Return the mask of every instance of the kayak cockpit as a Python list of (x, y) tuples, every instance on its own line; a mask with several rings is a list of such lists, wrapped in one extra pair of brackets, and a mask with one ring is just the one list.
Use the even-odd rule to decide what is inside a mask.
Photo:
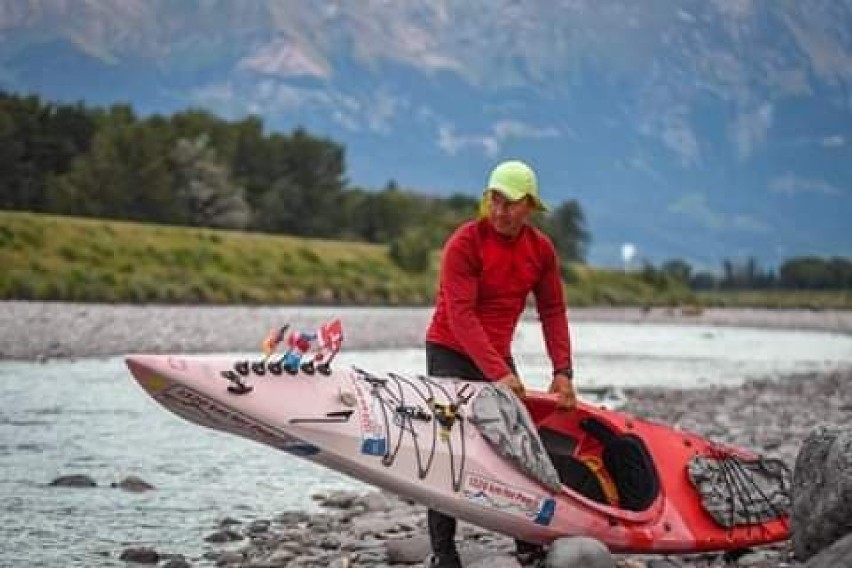
[(597, 503), (625, 511), (642, 512), (650, 508), (660, 494), (660, 480), (650, 453), (642, 439), (635, 435), (618, 431), (614, 426), (582, 406), (569, 413), (556, 411), (552, 401), (540, 398), (527, 401), (527, 405), (537, 426), (539, 436), (562, 483), (565, 487)]

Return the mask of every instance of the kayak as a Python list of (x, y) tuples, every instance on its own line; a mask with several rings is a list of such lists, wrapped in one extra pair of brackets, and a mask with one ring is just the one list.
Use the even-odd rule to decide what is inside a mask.
[(158, 404), (193, 423), (242, 436), (325, 466), (482, 527), (520, 539), (544, 544), (565, 536), (587, 536), (599, 540), (615, 552), (652, 553), (687, 553), (741, 549), (789, 538), (790, 472), (784, 463), (625, 413), (580, 402), (572, 412), (558, 409), (556, 395), (530, 390), (522, 404), (504, 387), (483, 382), (396, 374), (374, 375), (360, 368), (331, 368), (329, 357), (318, 368), (248, 363), (222, 356), (144, 355), (129, 355), (125, 360), (135, 380)]

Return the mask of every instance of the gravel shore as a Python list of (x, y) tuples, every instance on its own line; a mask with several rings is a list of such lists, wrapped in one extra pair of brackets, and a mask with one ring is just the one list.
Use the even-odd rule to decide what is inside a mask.
[[(229, 352), (255, 349), (270, 327), (290, 322), (301, 328), (313, 327), (332, 317), (342, 318), (348, 347), (358, 349), (420, 346), (431, 308), (147, 306), (29, 302), (4, 302), (0, 304), (0, 359), (34, 360), (58, 357), (112, 356), (132, 352)], [(284, 512), (278, 518), (235, 525), (224, 519), (222, 527), (199, 527), (199, 531), (215, 531), (220, 536), (208, 540), (206, 557), (190, 559), (191, 564), (238, 566), (397, 566), (420, 563), (426, 551), (425, 508), (386, 496), (327, 496), (325, 513)], [(641, 389), (628, 391), (628, 412), (669, 423), (731, 444), (748, 447), (793, 464), (803, 438), (820, 423), (847, 424), (852, 413), (852, 369), (839, 369), (831, 372), (749, 382), (738, 388), (715, 387), (689, 390)], [(689, 324), (815, 330), (852, 335), (852, 311), (710, 309), (696, 315), (674, 310), (575, 308), (569, 312), (572, 321), (666, 324)], [(736, 560), (719, 555), (669, 557), (619, 556), (619, 568), (634, 568), (750, 566), (757, 568), (796, 566), (787, 542), (751, 552)], [(515, 567), (510, 539), (464, 524), (460, 533), (469, 566), (484, 568)], [(172, 557), (165, 565), (189, 565)]]
[[(199, 353), (245, 351), (255, 350), (269, 329), (287, 322), (308, 329), (334, 317), (342, 318), (348, 348), (360, 349), (409, 347), (422, 345), (424, 332), (432, 312), (431, 308), (319, 307), (282, 307), (125, 305), (36, 302), (13, 302), (0, 302), (0, 359), (19, 359), (28, 360), (62, 357), (110, 356), (136, 352), (160, 353), (167, 352)], [(852, 334), (852, 311), (709, 309), (694, 315), (673, 309), (605, 308), (570, 308), (570, 320), (577, 322), (587, 321), (660, 324), (683, 324), (814, 330)]]

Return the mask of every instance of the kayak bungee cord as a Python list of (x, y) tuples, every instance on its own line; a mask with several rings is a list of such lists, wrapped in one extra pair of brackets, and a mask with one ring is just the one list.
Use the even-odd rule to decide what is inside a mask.
[[(391, 435), (389, 422), (387, 418), (386, 407), (392, 407), (400, 420), (408, 420), (408, 430), (411, 435), (414, 444), (419, 478), (424, 479), (428, 473), (434, 457), (437, 433), (433, 424), (432, 446), (426, 468), (422, 467), (418, 438), (411, 419), (423, 415), (426, 419), (431, 420), (429, 416), (416, 409), (411, 413), (399, 411), (407, 408), (404, 403), (404, 399), (398, 398), (387, 386), (387, 379), (382, 379), (356, 367), (355, 370), (359, 377), (375, 387), (370, 391), (375, 400), (381, 405), (385, 419), (387, 437)], [(399, 432), (396, 445), (392, 453), (386, 452), (382, 460), (383, 465), (389, 467), (393, 465), (401, 445), (402, 438), (406, 423), (399, 424)], [(397, 405), (393, 406), (383, 398), (378, 388), (379, 384)], [(399, 376), (392, 375), (390, 378), (394, 381), (403, 397), (403, 389), (399, 382)], [(415, 388), (415, 392), (423, 398), (422, 392)]]
[[(437, 434), (437, 425), (433, 424), (432, 444), (429, 457), (425, 467), (422, 466), (422, 460), (420, 456), (419, 443), (412, 423), (410, 429), (415, 447), (415, 451), (419, 478), (424, 479), (430, 470), (435, 455)], [(389, 455), (383, 459), (383, 465), (390, 466), (394, 463), (396, 455), (399, 449), (399, 444), (392, 455)], [(383, 408), (389, 404), (382, 397), (377, 388), (373, 389), (370, 394), (378, 399)], [(372, 383), (368, 377), (373, 376), (360, 369), (356, 369), (362, 379)], [(390, 377), (395, 381), (400, 389), (402, 388), (398, 381), (399, 375)], [(397, 399), (390, 390), (385, 385), (385, 389), (392, 398)], [(421, 391), (415, 388), (415, 392), (420, 396), (426, 400)], [(432, 392), (430, 387), (426, 385), (429, 390), (431, 399)], [(399, 405), (395, 408), (398, 410), (403, 405)], [(386, 380), (381, 380), (382, 383), (386, 383)], [(407, 379), (406, 383), (411, 384)], [(388, 435), (390, 435), (389, 428), (388, 429)]]
[[(744, 526), (749, 534), (754, 530), (767, 529), (761, 523), (769, 518), (778, 518), (786, 525), (788, 521), (785, 517), (788, 513), (784, 508), (777, 505), (760, 484), (744, 459), (728, 451), (720, 445), (712, 444), (708, 447), (710, 457), (716, 460), (721, 486), (728, 492), (724, 497), (730, 504), (727, 523), (722, 523), (731, 535), (738, 526)], [(773, 475), (762, 456), (754, 463), (769, 476)], [(782, 491), (784, 488), (784, 472), (780, 472)], [(780, 462), (781, 467), (786, 469), (786, 465)]]
[[(406, 415), (400, 414), (398, 410), (405, 407), (404, 391), (398, 381), (393, 380), (399, 392), (398, 398), (391, 392), (386, 383), (383, 385), (383, 389), (388, 392), (395, 404), (394, 410), (395, 410), (393, 422), (398, 426), (398, 432), (396, 444), (392, 452), (387, 453), (382, 459), (382, 463), (387, 466), (391, 466), (394, 462), (401, 446), (406, 427), (408, 427), (413, 439), (416, 444), (416, 437), (412, 424), (406, 424)], [(387, 402), (379, 397), (381, 403), (383, 407), (390, 406)], [(390, 432), (388, 427), (388, 435), (390, 438)]]
[[(428, 397), (410, 380), (400, 375), (389, 373), (387, 379), (378, 377), (355, 366), (356, 377), (368, 383), (371, 387), (369, 392), (374, 401), (378, 402), (382, 410), (385, 434), (389, 440), (393, 434), (388, 416), (389, 407), (395, 414), (394, 424), (398, 429), (394, 448), (387, 447), (382, 458), (382, 464), (390, 468), (395, 462), (406, 430), (411, 434), (414, 447), (419, 479), (424, 479), (431, 469), (435, 455), (439, 423), (441, 427), (440, 437), (447, 445), (449, 455), (451, 484), (454, 491), (458, 492), (461, 488), (466, 460), (466, 446), (464, 436), (464, 425), (462, 417), (458, 410), (461, 405), (467, 403), (473, 393), (464, 396), (470, 385), (463, 386), (461, 390), (455, 394), (455, 399), (443, 385), (425, 376), (417, 377), (428, 390)], [(426, 465), (423, 465), (418, 437), (413, 422), (414, 418), (433, 421), (432, 443)], [(406, 406), (402, 382), (406, 383), (427, 405), (432, 411), (433, 415), (429, 417), (415, 406)], [(452, 440), (452, 428), (457, 422), (460, 439), (460, 462), (457, 469)], [(433, 386), (440, 390), (447, 402), (442, 404), (436, 401)], [(399, 397), (387, 386), (388, 380), (392, 380), (399, 391)]]
[[(460, 491), (463, 478), (466, 454), (463, 417), (458, 411), (460, 405), (467, 403), (473, 393), (464, 398), (463, 394), (471, 385), (466, 384), (456, 394), (456, 401), (445, 405), (432, 401), (431, 406), (437, 420), (441, 422), (442, 428), (442, 438), (447, 445), (449, 451), (451, 480), (454, 492)], [(457, 476), (456, 472), (451, 433), (452, 427), (457, 421), (459, 423), (460, 451), (460, 462)], [(448, 401), (452, 402), (453, 398), (442, 384), (438, 383), (426, 376), (419, 376), (420, 380), (427, 384), (431, 384), (441, 390)]]
[[(422, 419), (432, 421), (432, 442), (428, 459), (424, 467), (423, 465), (417, 435), (412, 429), (412, 433), (419, 479), (425, 479), (431, 467), (435, 455), (437, 438), (438, 434), (437, 429), (438, 425), (436, 420), (432, 420), (432, 417), (423, 413)], [(430, 396), (425, 396), (416, 383), (404, 376), (393, 373), (388, 374), (396, 380), (404, 382), (428, 405), (428, 400), (433, 398), (434, 394), (430, 385), (425, 384)], [(418, 412), (421, 412), (418, 406)]]
[[(764, 490), (757, 482), (754, 475), (751, 475), (743, 460), (741, 458), (734, 456), (735, 469), (742, 478), (746, 488), (750, 485), (754, 492), (748, 491), (750, 495), (757, 493), (761, 502), (756, 503), (752, 500), (756, 506), (755, 517), (755, 523), (749, 526), (750, 529), (759, 524), (761, 520), (761, 516), (765, 516), (767, 506), (776, 517), (784, 517), (785, 511), (781, 510), (764, 491)], [(759, 457), (757, 463), (761, 469), (766, 470), (765, 463), (762, 457)], [(764, 503), (764, 507), (757, 508)], [(784, 520), (785, 524), (788, 521)]]

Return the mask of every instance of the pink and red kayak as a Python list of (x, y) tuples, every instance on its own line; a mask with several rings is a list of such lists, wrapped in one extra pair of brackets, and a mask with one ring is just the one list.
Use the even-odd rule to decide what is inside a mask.
[(789, 473), (784, 465), (737, 448), (723, 447), (697, 435), (615, 411), (601, 409), (582, 403), (572, 412), (557, 410), (554, 395), (532, 391), (525, 400), (525, 412), (533, 423), (532, 449), (541, 444), (558, 478), (554, 484), (532, 474), (500, 450), (492, 436), (483, 435), (489, 420), (475, 415), (476, 405), (496, 388), (486, 383), (399, 375), (374, 376), (357, 368), (274, 374), (244, 368), (236, 390), (232, 378), (236, 360), (220, 356), (131, 355), (126, 363), (142, 388), (161, 405), (193, 423), (246, 437), (301, 457), (486, 528), (532, 542), (547, 543), (561, 537), (581, 535), (598, 539), (615, 552), (678, 553), (739, 549), (788, 539)]

